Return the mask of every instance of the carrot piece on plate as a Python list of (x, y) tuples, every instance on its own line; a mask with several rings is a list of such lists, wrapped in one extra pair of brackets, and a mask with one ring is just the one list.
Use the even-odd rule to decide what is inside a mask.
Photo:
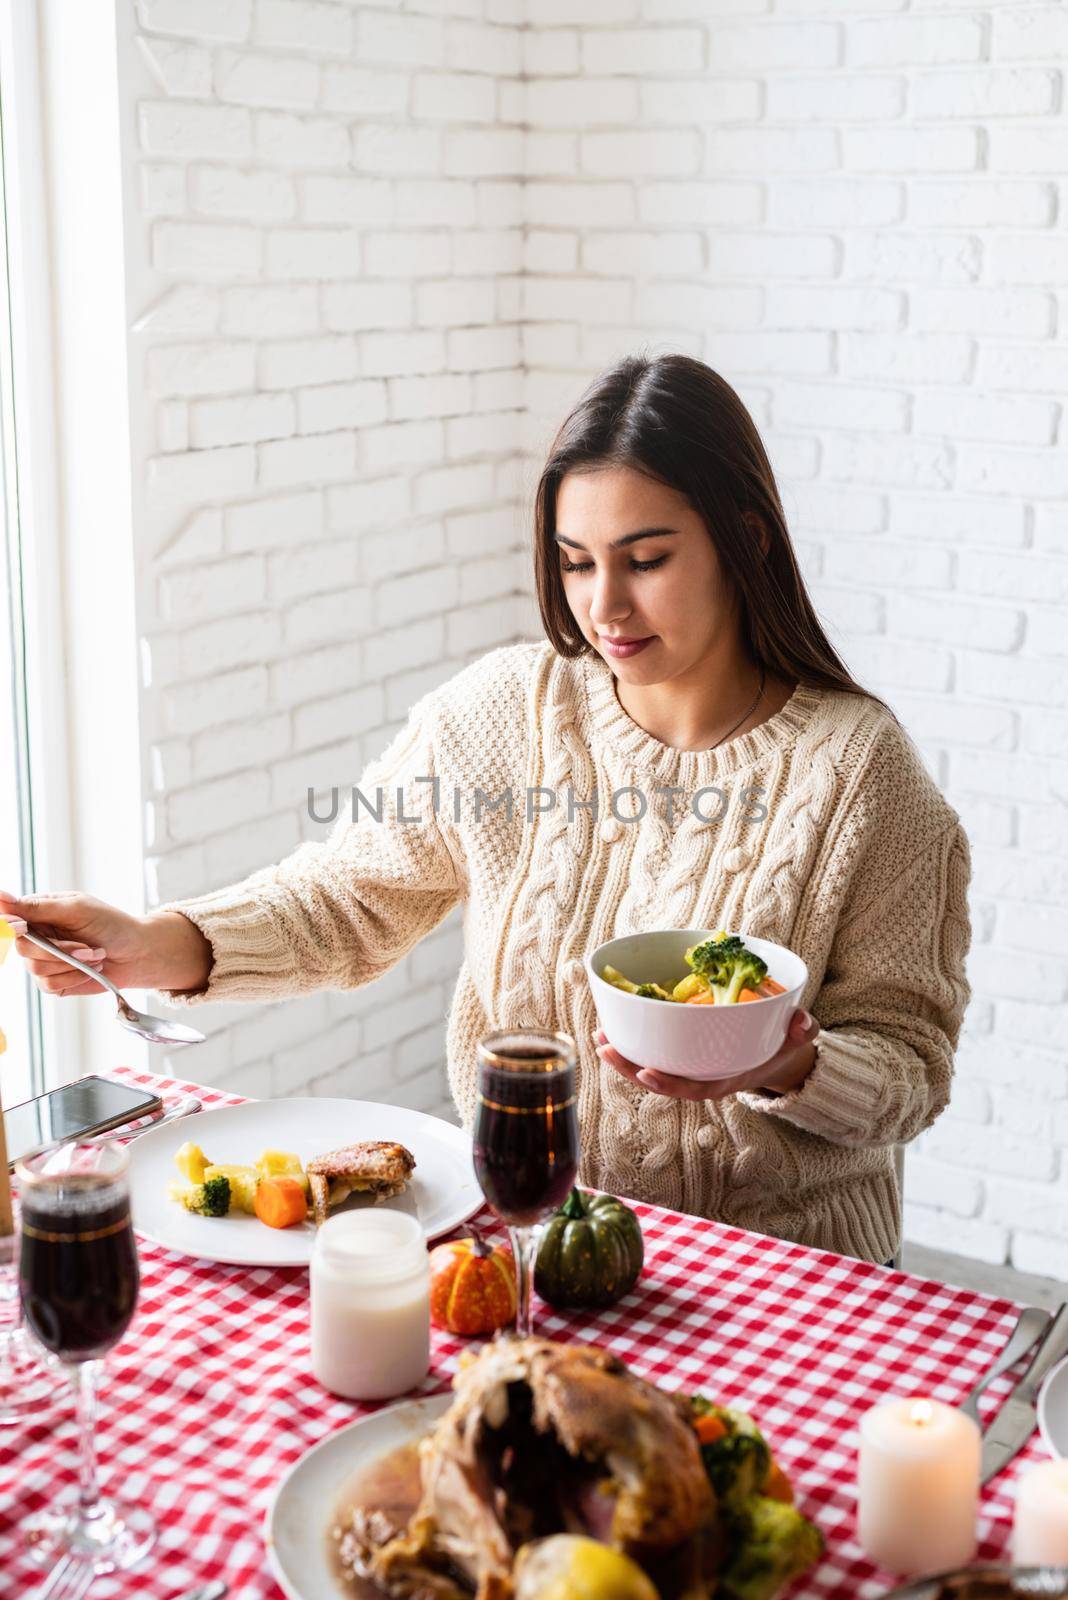
[(301, 1183), (295, 1177), (280, 1175), (261, 1178), (255, 1192), (255, 1214), (265, 1225), (275, 1228), (286, 1228), (304, 1220), (307, 1214), (307, 1202)]
[(764, 996), (780, 994), (786, 992), (786, 987), (767, 975), (759, 986)]
[(694, 1421), (694, 1426), (699, 1443), (704, 1444), (714, 1443), (727, 1434), (727, 1428), (723, 1421), (715, 1413), (710, 1413), (697, 1417)]
[(738, 1003), (756, 1001), (764, 997), (760, 992), (747, 988), (743, 988), (738, 995)]

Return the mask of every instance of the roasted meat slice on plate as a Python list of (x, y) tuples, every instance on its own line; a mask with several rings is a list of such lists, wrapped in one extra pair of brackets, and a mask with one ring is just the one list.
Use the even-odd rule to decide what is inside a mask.
[(355, 1192), (371, 1193), (377, 1202), (401, 1193), (417, 1163), (407, 1147), (392, 1141), (365, 1141), (355, 1143), (311, 1159), (305, 1166), (310, 1185), (314, 1219), (317, 1226), (324, 1222), (329, 1211)]

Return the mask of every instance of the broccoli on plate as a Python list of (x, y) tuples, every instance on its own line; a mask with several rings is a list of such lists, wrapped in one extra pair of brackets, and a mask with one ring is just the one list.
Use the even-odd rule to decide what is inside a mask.
[(793, 1505), (757, 1495), (751, 1497), (734, 1520), (731, 1557), (720, 1574), (717, 1593), (733, 1600), (772, 1600), (785, 1585), (818, 1562), (824, 1549), (822, 1534)]
[(209, 1217), (220, 1217), (228, 1214), (231, 1204), (231, 1187), (229, 1178), (223, 1174), (207, 1178), (203, 1183), (185, 1184), (171, 1184), (170, 1195), (193, 1214)]
[(793, 1506), (790, 1482), (773, 1458), (769, 1445), (751, 1418), (743, 1411), (717, 1405), (698, 1393), (690, 1398), (691, 1415), (705, 1465), (726, 1530), (726, 1560), (718, 1575), (716, 1594), (728, 1600), (772, 1600), (792, 1579), (815, 1564), (823, 1553), (823, 1535)]
[(772, 1455), (765, 1439), (750, 1417), (742, 1411), (717, 1405), (698, 1394), (690, 1400), (705, 1468), (716, 1494), (717, 1502), (726, 1510), (741, 1506), (744, 1501), (764, 1490), (772, 1467)]

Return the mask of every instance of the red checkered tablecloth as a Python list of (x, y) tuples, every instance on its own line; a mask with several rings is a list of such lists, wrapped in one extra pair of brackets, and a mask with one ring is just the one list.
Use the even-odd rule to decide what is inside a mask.
[[(820, 1525), (828, 1545), (822, 1564), (791, 1590), (792, 1600), (871, 1600), (893, 1584), (862, 1557), (854, 1538), (855, 1427), (864, 1410), (893, 1394), (925, 1394), (955, 1404), (989, 1367), (1007, 1340), (1019, 1307), (1009, 1302), (646, 1205), (640, 1205), (647, 1263), (636, 1291), (607, 1312), (568, 1316), (538, 1307), (538, 1331), (553, 1337), (597, 1342), (613, 1350), (637, 1372), (664, 1387), (696, 1388), (752, 1412), (793, 1481), (800, 1507)], [(96, 1580), (92, 1600), (174, 1600), (193, 1584), (223, 1577), (231, 1600), (283, 1600), (267, 1566), (262, 1530), (265, 1509), (280, 1478), (306, 1450), (340, 1427), (379, 1408), (336, 1399), (317, 1385), (310, 1372), (307, 1271), (300, 1269), (237, 1268), (196, 1261), (141, 1241), (141, 1301), (131, 1330), (109, 1358), (101, 1395), (99, 1450), (103, 1483), (151, 1506), (161, 1526), (161, 1540), (142, 1571)], [(40, 1580), (19, 1551), (18, 1523), (76, 1480), (74, 1416), (69, 1405), (35, 1422), (0, 1431), (0, 1597), (28, 1600)], [(983, 1494), (980, 1557), (1000, 1559), (1007, 1551), (1013, 1485), (1020, 1466), (1043, 1455), (1038, 1438)], [(453, 1376), (462, 1342), (435, 1331), (427, 1394), (443, 1390)], [(209, 1107), (238, 1103), (238, 1097), (174, 1080), (119, 1071), (115, 1074), (170, 1094), (193, 1091)], [(998, 1403), (1012, 1381), (1006, 1377), (989, 1391)]]

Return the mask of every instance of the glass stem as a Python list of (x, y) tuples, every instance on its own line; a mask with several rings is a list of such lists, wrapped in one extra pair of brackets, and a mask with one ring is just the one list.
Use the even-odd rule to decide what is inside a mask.
[(516, 1335), (521, 1338), (530, 1337), (532, 1332), (532, 1292), (535, 1258), (539, 1228), (532, 1226), (509, 1226), (509, 1233), (516, 1266), (517, 1294)]
[(81, 1516), (88, 1520), (100, 1514), (100, 1504), (95, 1435), (97, 1404), (97, 1385), (99, 1361), (88, 1360), (71, 1365), (71, 1378), (75, 1395), (77, 1423), (80, 1437), (79, 1482), (79, 1507)]

